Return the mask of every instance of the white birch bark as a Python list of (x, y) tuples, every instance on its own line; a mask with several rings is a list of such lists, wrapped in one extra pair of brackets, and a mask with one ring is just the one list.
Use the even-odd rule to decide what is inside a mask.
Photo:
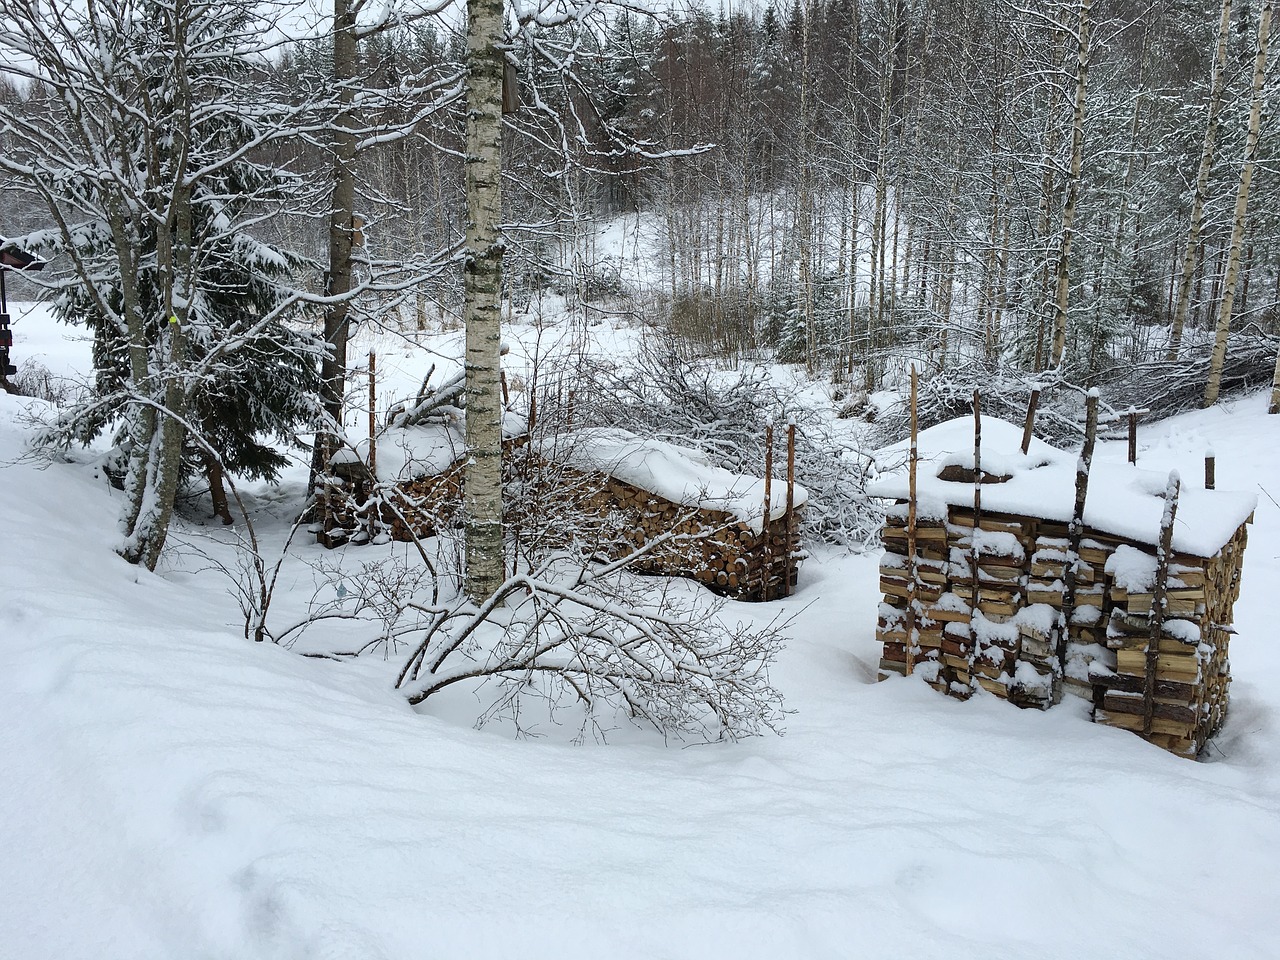
[(501, 454), (502, 418), (500, 383), (500, 301), (504, 250), (500, 233), (501, 197), (501, 113), (504, 58), (498, 45), (503, 35), (503, 8), (501, 0), (468, 0), (466, 112), (466, 191), (467, 215), (464, 296), (467, 463), (465, 472), (466, 560), (465, 590), (477, 602), (494, 593), (505, 579), (503, 545)]
[(1247, 138), (1234, 211), (1232, 231), (1222, 295), (1218, 310), (1214, 345), (1204, 399), (1204, 407), (1214, 406), (1218, 397), (1231, 321), (1246, 223), (1250, 185), (1258, 152), (1269, 37), (1275, 0), (1267, 0), (1260, 14)]
[(1208, 116), (1193, 200), (1186, 243), (1182, 260), (1175, 309), (1166, 359), (1171, 362), (1177, 360), (1187, 315), (1196, 264), (1196, 254), (1200, 247), (1200, 236), (1217, 135), (1225, 81), (1225, 66), (1231, 22), (1232, 0), (1222, 0), (1220, 22), (1213, 66)]

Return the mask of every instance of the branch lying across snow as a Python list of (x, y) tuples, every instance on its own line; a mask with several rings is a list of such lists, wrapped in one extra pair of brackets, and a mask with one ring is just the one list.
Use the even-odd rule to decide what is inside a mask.
[(583, 566), (580, 558), (558, 554), (529, 573), (513, 576), (479, 606), (462, 601), (446, 612), (434, 611), (420, 624), (421, 637), (397, 681), (412, 704), (419, 704), (459, 683), (497, 684), (497, 693), (483, 719), (499, 715), (517, 717), (531, 699), (541, 699), (554, 719), (569, 711), (598, 736), (617, 715), (668, 736), (715, 741), (781, 731), (782, 697), (769, 680), (769, 667), (783, 645), (783, 624), (776, 620), (763, 627), (729, 626), (718, 618), (724, 604), (686, 585), (637, 577), (612, 564), (601, 567)]
[[(924, 429), (969, 413), (975, 388), (982, 391), (984, 411), (1014, 423), (1023, 422), (1032, 390), (1041, 390), (1035, 424), (1035, 436), (1064, 448), (1083, 441), (1085, 387), (1068, 381), (1059, 371), (1032, 373), (1009, 369), (997, 370), (980, 360), (955, 364), (923, 380), (918, 397), (919, 428)], [(1128, 409), (1142, 408), (1147, 423), (1201, 407), (1211, 356), (1206, 351), (1170, 362), (1164, 360), (1118, 364), (1102, 373), (1100, 387), (1106, 419), (1118, 421)], [(1240, 394), (1270, 385), (1278, 346), (1276, 340), (1252, 325), (1231, 338), (1222, 375), (1222, 394)], [(905, 403), (877, 421), (876, 446), (895, 442), (908, 432), (908, 414)]]

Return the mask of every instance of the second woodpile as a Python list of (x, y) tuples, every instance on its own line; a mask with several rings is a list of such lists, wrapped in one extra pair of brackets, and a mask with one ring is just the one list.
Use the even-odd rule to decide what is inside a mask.
[[(621, 559), (647, 543), (663, 541), (633, 563), (632, 569), (645, 574), (688, 577), (731, 599), (759, 602), (788, 597), (796, 585), (801, 557), (798, 542), (803, 507), (797, 506), (757, 528), (727, 512), (683, 506), (604, 473), (579, 471), (538, 458), (521, 440), (508, 440), (504, 447), (507, 490), (520, 492), (505, 508), (506, 522), (515, 540), (576, 537), (580, 545), (609, 559)], [(322, 488), (324, 527), (317, 535), (320, 543), (331, 548), (344, 544), (427, 539), (454, 523), (461, 507), (464, 464), (460, 459), (440, 473), (405, 480), (374, 483), (366, 466), (358, 461), (334, 464)]]
[(721, 595), (744, 601), (767, 601), (789, 596), (797, 581), (800, 556), (797, 539), (803, 508), (797, 507), (757, 529), (726, 512), (682, 506), (608, 475), (581, 475), (587, 492), (578, 503), (582, 512), (599, 522), (607, 554), (616, 559), (665, 536), (666, 540), (637, 561), (633, 569), (646, 573), (694, 578)]

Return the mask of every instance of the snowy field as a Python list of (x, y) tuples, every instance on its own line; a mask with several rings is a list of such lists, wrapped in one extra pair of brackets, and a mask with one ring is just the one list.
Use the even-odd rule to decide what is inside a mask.
[[(799, 592), (785, 603), (728, 606), (727, 616), (744, 620), (796, 614), (774, 681), (788, 697), (787, 734), (728, 745), (682, 747), (637, 734), (575, 747), (556, 727), (520, 741), (498, 728), (472, 729), (465, 701), (415, 714), (390, 687), (397, 659), (334, 663), (244, 641), (227, 579), (204, 558), (229, 560), (226, 531), (184, 521), (160, 575), (149, 575), (114, 556), (116, 498), (83, 450), (53, 465), (23, 457), (35, 403), (0, 395), (0, 617), (0, 763), (0, 959), (5, 960), (557, 958), (1010, 958), (1275, 958), (1280, 950), (1280, 682), (1273, 593), (1280, 576), (1280, 417), (1267, 417), (1261, 394), (1142, 429), (1140, 464), (1198, 478), (1206, 447), (1216, 450), (1219, 488), (1259, 492), (1233, 641), (1233, 703), (1228, 725), (1200, 763), (1177, 759), (1122, 731), (1091, 725), (1082, 702), (1031, 713), (984, 695), (959, 704), (910, 679), (875, 684), (877, 559), (819, 551), (802, 569)], [(38, 353), (55, 373), (87, 369), (87, 347), (43, 316), (14, 311), (17, 361)], [(266, 535), (279, 537), (301, 500), (303, 475), (295, 470), (278, 489), (253, 488), (251, 504)], [(389, 381), (415, 386), (431, 358), (390, 342), (376, 344)], [(1100, 459), (1124, 460), (1123, 444), (1102, 444)], [(303, 605), (312, 588), (298, 576), (292, 601)]]

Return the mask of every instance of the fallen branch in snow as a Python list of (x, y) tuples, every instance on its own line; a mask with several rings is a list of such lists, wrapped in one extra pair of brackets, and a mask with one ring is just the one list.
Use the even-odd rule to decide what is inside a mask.
[(397, 681), (412, 704), (419, 704), (461, 682), (496, 683), (499, 690), (480, 720), (503, 714), (516, 720), (531, 698), (542, 699), (552, 717), (574, 708), (583, 726), (603, 735), (603, 721), (617, 713), (666, 735), (714, 740), (733, 739), (780, 730), (782, 697), (769, 681), (769, 667), (783, 643), (783, 625), (776, 620), (763, 627), (727, 626), (717, 616), (724, 605), (677, 583), (635, 577), (623, 569), (631, 559), (603, 565), (586, 565), (569, 553), (552, 556), (533, 570), (510, 577), (479, 606), (463, 599), (447, 610), (420, 608), (424, 616), (416, 628), (420, 636)]

